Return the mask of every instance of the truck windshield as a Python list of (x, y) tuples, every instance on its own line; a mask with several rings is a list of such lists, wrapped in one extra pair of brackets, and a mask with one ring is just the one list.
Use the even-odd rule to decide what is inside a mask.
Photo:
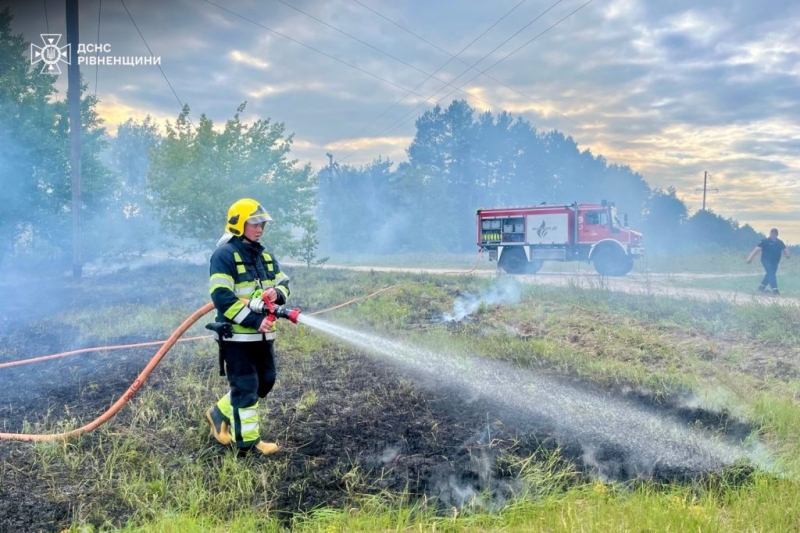
[(605, 226), (608, 222), (608, 218), (607, 214), (605, 210), (600, 210), (596, 211), (588, 211), (586, 214), (586, 225), (601, 225)]

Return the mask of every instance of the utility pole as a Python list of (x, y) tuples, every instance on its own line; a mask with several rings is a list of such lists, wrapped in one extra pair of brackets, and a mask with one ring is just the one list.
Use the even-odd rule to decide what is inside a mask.
[[(706, 202), (707, 188), (708, 172), (704, 170), (704, 183), (702, 191), (703, 191), (702, 210), (702, 211), (706, 211)], [(713, 190), (711, 191), (718, 192), (718, 189), (715, 188), (710, 190)], [(695, 193), (699, 191), (699, 189), (695, 189)]]
[[(327, 167), (327, 179), (321, 179), (318, 198), (323, 198), (317, 208), (323, 207), (322, 211), (330, 217), (330, 210), (323, 206), (324, 202), (330, 201), (328, 198), (329, 192), (333, 187), (333, 182), (335, 173), (338, 168), (338, 163), (334, 163), (334, 156), (330, 151), (325, 154), (329, 158), (329, 163)], [(329, 255), (332, 251), (333, 244), (332, 240), (333, 231), (330, 219), (326, 219), (319, 225), (319, 232), (321, 237), (320, 248), (321, 253)]]
[(66, 0), (66, 21), (67, 41), (70, 45), (70, 61), (68, 67), (68, 89), (67, 94), (70, 130), (70, 158), (72, 205), (72, 264), (73, 276), (79, 279), (82, 275), (81, 233), (81, 143), (80, 74), (78, 62), (79, 22), (79, 15), (78, 0)]
[(332, 153), (327, 151), (326, 155), (329, 159), (329, 165), (328, 169), (332, 176), (334, 167), (333, 158), (334, 157)]

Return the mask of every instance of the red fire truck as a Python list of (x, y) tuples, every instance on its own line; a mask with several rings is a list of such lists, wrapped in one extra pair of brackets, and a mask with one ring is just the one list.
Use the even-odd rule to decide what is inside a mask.
[(601, 276), (623, 276), (631, 270), (635, 259), (643, 256), (642, 234), (628, 228), (627, 214), (618, 214), (615, 204), (603, 201), (599, 204), (543, 205), (527, 207), (502, 207), (477, 210), (477, 243), (480, 248), (489, 252), (489, 259), (498, 261), (498, 266), (510, 274), (533, 274), (540, 270), (544, 261), (590, 261)]

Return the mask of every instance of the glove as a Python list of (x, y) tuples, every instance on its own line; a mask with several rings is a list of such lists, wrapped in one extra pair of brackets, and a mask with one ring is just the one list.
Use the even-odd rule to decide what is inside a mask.
[(253, 311), (260, 314), (265, 314), (268, 309), (266, 303), (262, 299), (258, 298), (253, 298), (255, 299), (250, 299), (247, 305), (248, 308)]
[(275, 303), (278, 297), (278, 294), (275, 288), (268, 288), (263, 292), (262, 297), (263, 299), (267, 299), (271, 302)]
[(272, 327), (274, 320), (270, 320), (271, 316), (270, 318), (269, 316), (264, 318), (259, 327), (258, 330), (261, 333), (269, 333), (272, 329)]

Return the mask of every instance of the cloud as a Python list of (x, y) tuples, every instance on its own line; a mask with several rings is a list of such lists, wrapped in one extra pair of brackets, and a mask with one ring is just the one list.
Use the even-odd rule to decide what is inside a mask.
[[(399, 25), (395, 25), (350, 0), (324, 2), (285, 0), (291, 5), (372, 45), (373, 49), (281, 3), (238, 0), (213, 5), (207, 2), (132, 0), (126, 3), (139, 28), (138, 32), (120, 3), (103, 3), (99, 42), (109, 42), (115, 55), (161, 56), (161, 67), (111, 67), (82, 69), (91, 92), (97, 75), (97, 93), (109, 124), (128, 116), (177, 117), (180, 100), (219, 123), (231, 117), (239, 103), (248, 100), (248, 114), (284, 122), (297, 140), (309, 143), (296, 154), (320, 166), (327, 163), (326, 150), (333, 150), (336, 158), (352, 153), (347, 163), (366, 163), (383, 154), (399, 163), (414, 132), (414, 118), (439, 101), (445, 106), (454, 98), (466, 98), (476, 109), (507, 110), (530, 121), (538, 130), (558, 129), (595, 154), (604, 154), (610, 162), (630, 165), (654, 187), (674, 186), (697, 209), (704, 170), (714, 175), (719, 192), (709, 197), (717, 213), (747, 222), (757, 213), (741, 199), (755, 194), (777, 216), (796, 214), (800, 191), (791, 185), (800, 181), (800, 24), (800, 4), (793, 0), (772, 0), (766, 4), (745, 0), (672, 1), (618, 0), (595, 2), (547, 30), (584, 2), (567, 0), (528, 26), (548, 6), (527, 1), (470, 46), (456, 61), (437, 47), (454, 54), (462, 50), (517, 3), (443, 1), (418, 4), (373, 0), (364, 3)], [(50, 10), (46, 21), (41, 3), (11, 1), (14, 29), (33, 42), (45, 31), (64, 32), (64, 10)], [(97, 42), (99, 0), (81, 1), (81, 42)], [(427, 74), (460, 85), (477, 74), (463, 63), (474, 64), (486, 56), (477, 66), (483, 71), (502, 58), (507, 58), (448, 98), (442, 98), (452, 90)], [(409, 30), (436, 45), (431, 46), (401, 28)], [(495, 48), (519, 30), (519, 34), (492, 53)], [(58, 84), (64, 98), (66, 78)]]
[(159, 116), (148, 113), (146, 108), (138, 107), (133, 107), (124, 103), (119, 98), (114, 95), (109, 95), (103, 100), (99, 102), (96, 109), (99, 114), (104, 120), (104, 126), (109, 134), (115, 135), (119, 125), (131, 119), (141, 123), (149, 114), (157, 124), (164, 124), (167, 120), (174, 121), (175, 116), (169, 116), (165, 115)]
[(331, 143), (326, 146), (333, 150), (359, 150), (369, 148), (369, 146), (387, 146), (395, 149), (399, 148), (404, 149), (414, 140), (410, 137), (383, 137), (373, 138), (362, 138), (348, 139)]
[(232, 50), (229, 54), (229, 56), (234, 63), (241, 63), (258, 69), (265, 70), (269, 67), (269, 63), (260, 59), (256, 56), (249, 55), (239, 50)]

